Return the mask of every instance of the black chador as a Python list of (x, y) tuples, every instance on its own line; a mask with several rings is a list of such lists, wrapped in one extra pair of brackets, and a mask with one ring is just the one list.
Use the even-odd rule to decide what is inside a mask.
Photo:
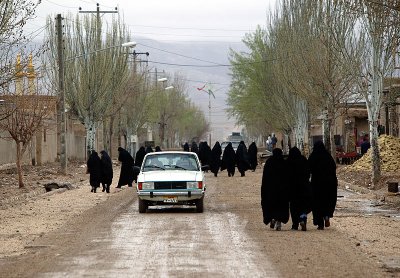
[(189, 152), (190, 151), (189, 146), (190, 145), (186, 142), (183, 146), (184, 151)]
[(100, 152), (101, 156), (102, 173), (101, 184), (102, 182), (103, 191), (102, 189), (103, 193), (105, 191), (108, 193), (110, 193), (110, 187), (112, 182), (113, 176), (113, 170), (111, 158), (105, 150), (104, 150)]
[(325, 148), (324, 144), (320, 141), (319, 141), (314, 144), (313, 150), (308, 160), (311, 173), (311, 184), (313, 195), (313, 202), (312, 206), (313, 214), (313, 221), (314, 225), (317, 225), (320, 230), (330, 226), (330, 219), (333, 215), (336, 206), (337, 196), (337, 189), (338, 183), (336, 175), (336, 164), (329, 152)]
[(192, 142), (191, 147), (191, 152), (193, 152), (197, 154), (199, 153), (199, 149), (197, 143), (196, 142)]
[(263, 172), (261, 191), (261, 202), (263, 214), (263, 221), (267, 226), (269, 223), (271, 228), (281, 229), (281, 223), (287, 223), (289, 219), (289, 200), (288, 195), (287, 174), (286, 170), (287, 166), (286, 162), (283, 157), (281, 149), (275, 148), (273, 151), (273, 155), (266, 161)]
[(121, 188), (121, 186), (126, 185), (127, 185), (132, 188), (132, 184), (134, 179), (134, 170), (133, 168), (134, 164), (134, 160), (130, 153), (121, 147), (118, 148), (119, 154), (118, 160), (121, 162), (121, 168), (120, 177), (118, 183), (117, 188)]
[(252, 142), (249, 146), (248, 151), (248, 155), (250, 167), (250, 169), (254, 172), (257, 166), (257, 157), (258, 149), (255, 142)]
[(298, 230), (299, 223), (303, 231), (306, 231), (307, 215), (311, 210), (311, 186), (309, 180), (310, 176), (310, 172), (307, 159), (302, 155), (300, 151), (297, 147), (294, 147), (289, 150), (289, 155), (287, 160), (288, 168), (287, 174), (288, 178), (290, 193), (290, 212), (292, 220), (292, 229)]
[(92, 151), (87, 162), (87, 170), (90, 175), (89, 181), (91, 186), (91, 192), (96, 193), (96, 189), (100, 186), (101, 179), (101, 175), (102, 167), (100, 157), (99, 157), (97, 152), (93, 150)]
[(233, 177), (235, 173), (235, 152), (232, 146), (232, 144), (230, 141), (227, 146), (225, 148), (223, 154), (221, 166), (221, 171), (227, 169), (229, 178), (230, 177)]
[(211, 154), (210, 169), (216, 178), (217, 177), (219, 169), (221, 165), (221, 161), (222, 149), (220, 143), (217, 141), (213, 147), (212, 151), (211, 149)]
[(238, 147), (235, 155), (236, 163), (238, 170), (241, 174), (242, 177), (245, 176), (245, 170), (246, 172), (249, 168), (249, 164), (247, 150), (246, 146), (244, 142), (245, 141), (241, 141)]

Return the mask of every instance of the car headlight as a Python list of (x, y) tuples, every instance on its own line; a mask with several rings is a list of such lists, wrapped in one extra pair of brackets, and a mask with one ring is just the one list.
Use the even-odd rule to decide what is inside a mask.
[(192, 182), (187, 182), (187, 189), (202, 189), (203, 187), (203, 182), (201, 181), (194, 181)]
[(141, 184), (142, 190), (145, 190), (154, 189), (154, 182), (142, 182)]
[(193, 181), (191, 182), (187, 182), (187, 189), (197, 189), (198, 187), (198, 183), (197, 181)]

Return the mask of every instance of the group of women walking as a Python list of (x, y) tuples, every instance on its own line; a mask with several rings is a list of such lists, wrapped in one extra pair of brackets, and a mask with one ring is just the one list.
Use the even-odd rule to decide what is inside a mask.
[[(100, 152), (101, 158), (95, 150), (92, 151), (87, 162), (87, 172), (90, 176), (89, 180), (91, 187), (91, 192), (96, 193), (98, 187), (102, 184), (104, 192), (110, 193), (110, 188), (113, 177), (113, 171), (111, 158), (105, 150)], [(120, 188), (125, 185), (132, 187), (133, 182), (137, 180), (138, 172), (137, 170), (141, 165), (146, 154), (153, 151), (150, 145), (146, 148), (142, 146), (138, 150), (134, 159), (128, 151), (121, 147), (118, 148), (118, 160), (121, 164), (120, 176), (116, 188)], [(162, 151), (160, 147), (156, 146), (154, 151), (158, 152)]]
[(236, 166), (242, 177), (245, 176), (245, 171), (250, 170), (255, 171), (257, 164), (257, 147), (254, 141), (251, 143), (248, 151), (244, 141), (241, 141), (236, 152), (234, 150), (231, 142), (228, 143), (223, 152), (220, 143), (217, 141), (211, 150), (207, 142), (200, 142), (199, 146), (198, 148), (196, 142), (193, 142), (190, 148), (188, 143), (185, 143), (183, 147), (184, 151), (189, 151), (197, 153), (200, 161), (202, 165), (210, 165), (210, 171), (217, 177), (219, 171), (227, 170), (229, 177), (234, 177)]
[(319, 141), (314, 144), (313, 150), (308, 160), (303, 156), (298, 148), (294, 147), (290, 149), (288, 158), (285, 160), (281, 149), (275, 147), (272, 157), (267, 160), (264, 166), (261, 190), (261, 202), (263, 214), (263, 222), (276, 230), (281, 230), (282, 223), (287, 223), (289, 220), (289, 212), (292, 219), (292, 229), (297, 230), (300, 224), (302, 230), (306, 232), (307, 218), (307, 214), (312, 211), (313, 219), (313, 223), (320, 230), (330, 226), (330, 219), (333, 215), (335, 209), (337, 196), (337, 190), (336, 163), (321, 141)]

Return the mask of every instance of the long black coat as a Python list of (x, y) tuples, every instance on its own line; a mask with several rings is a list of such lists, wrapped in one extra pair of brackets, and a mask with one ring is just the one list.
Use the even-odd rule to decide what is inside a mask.
[(91, 186), (95, 187), (99, 187), (102, 177), (102, 166), (100, 158), (97, 152), (93, 151), (92, 152), (87, 162), (87, 166), (88, 172), (90, 175), (89, 181)]
[(211, 154), (210, 169), (212, 173), (217, 174), (221, 165), (221, 159), (222, 149), (220, 143), (217, 141), (213, 147), (212, 151), (211, 149)]
[(235, 152), (232, 146), (232, 144), (230, 141), (227, 146), (225, 148), (223, 154), (221, 165), (221, 171), (227, 169), (227, 170), (229, 174), (234, 174), (235, 172)]
[(191, 152), (193, 152), (197, 154), (199, 153), (199, 149), (197, 143), (196, 142), (192, 142), (191, 147)]
[(100, 152), (101, 154), (102, 175), (101, 179), (101, 183), (104, 184), (111, 185), (113, 177), (113, 172), (112, 163), (111, 159), (106, 151), (105, 152), (104, 150)]
[(300, 151), (297, 147), (294, 147), (289, 150), (289, 155), (287, 161), (287, 166), (288, 168), (287, 173), (289, 185), (290, 193), (290, 211), (293, 223), (298, 224), (300, 220), (300, 215), (304, 213), (304, 214), (308, 214), (311, 210), (312, 195), (311, 194), (311, 186), (309, 181), (310, 175), (310, 171), (307, 159), (302, 155)]
[(258, 149), (255, 142), (253, 142), (249, 145), (248, 152), (248, 156), (250, 167), (250, 169), (254, 171), (256, 169), (257, 165), (257, 157)]
[(134, 172), (133, 168), (134, 164), (134, 160), (128, 151), (120, 147), (118, 148), (119, 154), (118, 160), (122, 163), (121, 168), (120, 177), (118, 182), (118, 186), (127, 185), (132, 185), (134, 178)]
[(146, 154), (145, 148), (142, 145), (136, 153), (135, 160), (135, 166), (141, 167), (144, 157)]
[(184, 151), (189, 152), (190, 151), (189, 146), (190, 145), (186, 142), (183, 146)]
[(332, 218), (336, 206), (337, 196), (337, 190), (338, 182), (336, 174), (336, 164), (329, 152), (325, 148), (324, 144), (320, 141), (319, 141), (314, 144), (313, 150), (308, 160), (311, 173), (311, 185), (313, 193), (313, 219), (314, 225), (323, 225), (323, 217), (327, 216)]
[(201, 142), (199, 146), (199, 159), (201, 163), (201, 165), (210, 165), (211, 158), (212, 154), (211, 149), (207, 142), (205, 141), (203, 142)]
[(248, 170), (250, 165), (249, 164), (247, 149), (245, 144), (242, 140), (239, 145), (236, 152), (235, 157), (236, 161), (236, 165), (240, 173), (247, 171)]
[(283, 223), (287, 223), (289, 219), (289, 202), (287, 178), (287, 164), (283, 157), (281, 149), (277, 148), (273, 150), (273, 156), (266, 161), (263, 172), (261, 191), (261, 203), (263, 214), (263, 221), (267, 226), (271, 221), (273, 219)]

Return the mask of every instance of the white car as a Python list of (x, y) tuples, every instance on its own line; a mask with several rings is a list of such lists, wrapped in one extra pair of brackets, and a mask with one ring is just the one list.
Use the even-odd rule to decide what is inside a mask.
[(139, 213), (143, 213), (147, 211), (148, 206), (157, 205), (196, 205), (196, 212), (203, 212), (203, 204), (206, 187), (204, 174), (203, 170), (209, 169), (209, 165), (201, 166), (200, 162), (196, 153), (191, 152), (173, 151), (158, 152), (148, 153), (144, 158), (137, 180), (137, 191), (139, 203)]

